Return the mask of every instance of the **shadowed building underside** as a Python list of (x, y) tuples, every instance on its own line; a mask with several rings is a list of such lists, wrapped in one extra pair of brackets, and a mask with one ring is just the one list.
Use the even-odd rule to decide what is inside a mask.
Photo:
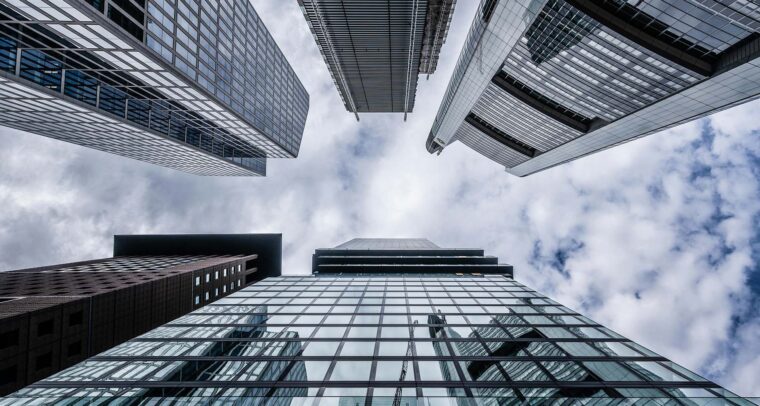
[(440, 49), (445, 40), (456, 0), (392, 0), (370, 1), (348, 0), (298, 0), (347, 110), (351, 112), (411, 112), (414, 107), (418, 74), (430, 74), (435, 71)]

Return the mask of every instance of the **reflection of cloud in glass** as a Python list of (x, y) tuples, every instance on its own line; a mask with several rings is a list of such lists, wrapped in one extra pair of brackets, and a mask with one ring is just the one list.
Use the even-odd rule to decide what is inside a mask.
[(357, 315), (354, 320), (354, 324), (378, 324), (379, 320), (379, 316), (377, 315)]
[(275, 315), (271, 317), (270, 317), (266, 324), (290, 324), (293, 320), (296, 317), (292, 315)]
[(417, 356), (433, 356), (437, 355), (433, 345), (432, 341), (415, 341), (416, 352)]
[(384, 315), (383, 318), (383, 324), (408, 324), (408, 319), (406, 315)]
[(345, 325), (340, 327), (320, 327), (314, 336), (316, 338), (342, 338), (346, 329)]
[(369, 380), (369, 375), (372, 362), (370, 361), (337, 361), (329, 380), (332, 381), (364, 381)]
[(303, 352), (303, 356), (333, 356), (338, 348), (339, 342), (335, 341), (311, 341), (308, 345)]
[[(403, 361), (377, 361), (375, 380), (380, 381), (391, 381), (398, 382), (401, 375), (402, 369)], [(404, 381), (410, 381), (414, 379), (413, 368), (413, 362), (407, 362), (407, 370)]]
[(294, 324), (319, 324), (323, 318), (325, 316), (319, 315), (301, 315), (295, 322)]
[(381, 330), (381, 337), (386, 338), (409, 338), (409, 327), (383, 327)]
[(360, 341), (345, 341), (342, 348), (340, 355), (343, 356), (372, 356), (374, 353), (374, 342)]
[(347, 338), (375, 338), (377, 335), (377, 326), (355, 326), (350, 329)]
[(352, 316), (348, 315), (330, 315), (328, 316), (327, 316), (323, 323), (326, 324), (340, 324), (345, 325), (349, 324)]
[(379, 356), (403, 356), (407, 353), (408, 342), (380, 342), (379, 347)]

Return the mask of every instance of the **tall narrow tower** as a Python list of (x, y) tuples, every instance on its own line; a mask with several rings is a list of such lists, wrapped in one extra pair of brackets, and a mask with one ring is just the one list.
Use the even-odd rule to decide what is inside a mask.
[(435, 71), (441, 47), (445, 41), (456, 0), (386, 0), (374, 1), (352, 0), (298, 0), (303, 12), (347, 110), (355, 114), (357, 121), (359, 112), (404, 112), (404, 117), (413, 110), (419, 73), (430, 75)]

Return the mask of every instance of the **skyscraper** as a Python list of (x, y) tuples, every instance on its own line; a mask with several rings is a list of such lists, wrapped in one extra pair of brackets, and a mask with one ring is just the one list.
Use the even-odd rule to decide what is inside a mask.
[(760, 6), (754, 2), (701, 0), (626, 1), (622, 0), (547, 0), (527, 1), (482, 0), (426, 144), (428, 151), (434, 154), (457, 140), (504, 167), (512, 174), (525, 176), (639, 137), (654, 133), (756, 98), (760, 93)]
[(131, 403), (169, 401), (259, 404), (264, 401), (279, 405), (313, 404), (338, 406), (442, 404), (491, 405), (516, 404), (522, 401), (569, 404), (596, 402), (631, 404), (750, 404), (732, 393), (513, 280), (513, 269), (478, 249), (443, 249), (424, 239), (355, 239), (332, 249), (317, 249), (312, 259), (312, 276), (272, 276), (5, 398), (10, 403), (93, 400)]
[(0, 395), (7, 394), (75, 364), (241, 289), (255, 281), (280, 274), (281, 250), (281, 234), (244, 234), (240, 235), (148, 235), (114, 236), (114, 257), (29, 269), (0, 272)]
[(418, 74), (431, 74), (435, 71), (441, 47), (445, 41), (456, 0), (396, 0), (374, 1), (352, 0), (298, 0), (307, 21), (347, 110), (354, 113), (357, 119), (359, 112), (403, 112), (404, 116), (414, 108)]
[(0, 2), (0, 125), (14, 128), (199, 175), (266, 175), (266, 158), (291, 158), (297, 156), (309, 106), (308, 94), (249, 1), (144, 0), (140, 1), (69, 0), (32, 1), (14, 0)]

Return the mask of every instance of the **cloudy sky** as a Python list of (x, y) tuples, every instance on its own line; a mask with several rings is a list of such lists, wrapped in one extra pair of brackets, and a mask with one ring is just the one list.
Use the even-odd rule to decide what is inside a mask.
[(108, 256), (115, 233), (282, 232), (285, 245), (285, 273), (308, 273), (313, 249), (335, 245), (354, 237), (426, 237), (445, 247), (480, 247), (515, 267), (516, 279), (744, 396), (760, 396), (760, 240), (758, 233), (760, 200), (760, 146), (757, 142), (760, 102), (749, 104), (525, 178), (509, 176), (502, 168), (457, 143), (447, 148), (440, 157), (429, 155), (423, 146), (475, 10), (476, 1), (460, 0), (436, 75), (419, 83), (416, 109), (406, 123), (397, 115), (362, 115), (360, 123), (344, 110), (296, 1), (253, 0), (254, 4), (311, 95), (311, 106), (299, 158), (269, 161), (267, 178), (206, 178), (193, 176), (21, 132), (0, 128), (0, 270)]

